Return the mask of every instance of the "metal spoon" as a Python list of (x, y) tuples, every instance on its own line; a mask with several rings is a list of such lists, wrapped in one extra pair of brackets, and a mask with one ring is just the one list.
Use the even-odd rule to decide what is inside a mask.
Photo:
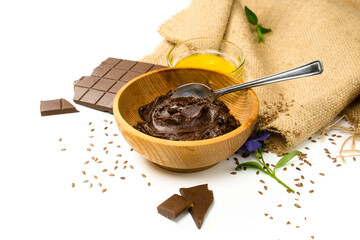
[(193, 96), (198, 97), (207, 98), (211, 101), (221, 96), (232, 92), (250, 88), (283, 81), (316, 75), (323, 73), (323, 68), (322, 63), (318, 60), (311, 62), (306, 64), (292, 69), (262, 78), (248, 82), (228, 87), (216, 90), (213, 90), (207, 86), (203, 84), (199, 83), (191, 83), (183, 85), (175, 89), (172, 94), (171, 98)]

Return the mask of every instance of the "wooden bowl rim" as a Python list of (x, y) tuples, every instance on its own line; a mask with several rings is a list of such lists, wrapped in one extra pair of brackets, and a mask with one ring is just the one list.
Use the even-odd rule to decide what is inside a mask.
[(119, 101), (122, 94), (130, 86), (135, 82), (140, 79), (150, 75), (156, 74), (163, 71), (175, 71), (187, 69), (205, 71), (211, 72), (222, 75), (228, 78), (232, 78), (235, 82), (240, 80), (239, 79), (219, 71), (202, 68), (194, 67), (178, 67), (174, 68), (169, 68), (161, 69), (146, 73), (138, 76), (133, 79), (127, 83), (119, 90), (115, 96), (113, 103), (113, 113), (115, 118), (124, 129), (126, 131), (142, 139), (155, 143), (168, 146), (189, 147), (199, 146), (213, 144), (220, 142), (225, 141), (234, 137), (238, 135), (242, 132), (249, 128), (256, 119), (258, 114), (259, 108), (259, 104), (258, 99), (254, 91), (251, 88), (244, 91), (248, 91), (254, 102), (254, 105), (250, 115), (246, 121), (247, 122), (242, 123), (241, 126), (230, 132), (214, 138), (206, 139), (202, 140), (186, 141), (181, 141), (169, 140), (151, 136), (141, 132), (129, 124), (125, 120), (120, 114), (119, 105)]

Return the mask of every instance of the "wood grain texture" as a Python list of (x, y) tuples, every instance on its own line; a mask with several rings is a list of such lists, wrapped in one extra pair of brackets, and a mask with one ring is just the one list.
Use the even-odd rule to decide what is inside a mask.
[(212, 166), (231, 155), (242, 146), (249, 136), (254, 128), (259, 109), (258, 99), (252, 90), (243, 90), (222, 96), (219, 100), (223, 101), (229, 108), (232, 115), (241, 122), (240, 127), (228, 133), (218, 137), (210, 139), (194, 141), (176, 141), (161, 139), (147, 135), (133, 128), (141, 119), (138, 113), (139, 107), (149, 103), (154, 100), (157, 96), (164, 95), (169, 91), (174, 89), (181, 85), (192, 82), (197, 82), (205, 84), (209, 86), (213, 89), (217, 89), (232, 85), (239, 84), (241, 80), (219, 72), (196, 68), (172, 68), (159, 70), (142, 75), (134, 79), (128, 83), (119, 91), (115, 97), (113, 107), (113, 111), (118, 128), (131, 147), (145, 158), (169, 170), (183, 172), (190, 172), (202, 170)]

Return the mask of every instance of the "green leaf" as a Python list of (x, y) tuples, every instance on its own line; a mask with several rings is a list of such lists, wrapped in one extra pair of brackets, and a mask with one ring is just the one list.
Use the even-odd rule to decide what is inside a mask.
[(236, 170), (240, 170), (242, 166), (243, 167), (249, 167), (256, 168), (262, 171), (267, 174), (268, 174), (258, 162), (250, 161), (249, 162), (245, 162), (238, 165), (235, 169)]
[(277, 163), (274, 168), (274, 170), (283, 166), (287, 163), (294, 157), (297, 155), (301, 154), (301, 152), (297, 150), (294, 150), (292, 151), (286, 155), (281, 158)]
[(247, 19), (248, 20), (250, 24), (255, 25), (257, 25), (258, 21), (258, 19), (254, 12), (252, 12), (249, 8), (245, 6), (245, 12)]
[(270, 28), (266, 28), (262, 27), (260, 24), (257, 26), (263, 34), (270, 32), (272, 30)]
[(259, 44), (261, 42), (264, 42), (264, 39), (260, 28), (258, 24), (256, 27), (258, 40)]

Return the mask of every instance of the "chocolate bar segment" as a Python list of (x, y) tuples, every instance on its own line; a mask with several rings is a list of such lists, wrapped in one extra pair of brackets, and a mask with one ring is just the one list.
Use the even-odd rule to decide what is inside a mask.
[(200, 229), (204, 220), (206, 214), (212, 203), (214, 199), (213, 197), (213, 193), (210, 189), (209, 191), (207, 184), (202, 184), (204, 185), (199, 185), (194, 187), (188, 188), (180, 188), (180, 192), (183, 197), (188, 200), (193, 202), (193, 207), (189, 209), (191, 215), (192, 215), (193, 219), (195, 222), (198, 229)]
[(78, 110), (70, 103), (66, 100), (62, 98), (60, 99), (41, 101), (40, 106), (41, 116), (46, 116), (60, 114), (71, 113), (78, 112)]
[(95, 68), (90, 76), (85, 76), (76, 81), (75, 84), (74, 102), (81, 105), (98, 110), (113, 113), (112, 104), (116, 93), (128, 82), (134, 78), (148, 72), (164, 68), (166, 66), (156, 65), (149, 63), (113, 58), (108, 58)]
[(185, 198), (177, 194), (174, 194), (162, 203), (157, 207), (158, 213), (164, 216), (173, 220), (175, 220), (179, 215), (190, 207), (192, 206), (192, 201)]

